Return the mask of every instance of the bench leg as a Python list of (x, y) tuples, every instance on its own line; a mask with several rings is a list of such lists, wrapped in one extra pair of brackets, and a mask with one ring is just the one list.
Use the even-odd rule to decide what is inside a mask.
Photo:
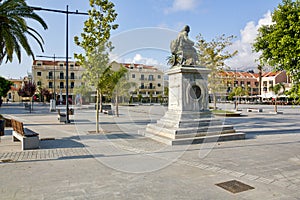
[(39, 137), (37, 136), (33, 137), (24, 137), (22, 143), (22, 150), (33, 149), (38, 149), (39, 147)]

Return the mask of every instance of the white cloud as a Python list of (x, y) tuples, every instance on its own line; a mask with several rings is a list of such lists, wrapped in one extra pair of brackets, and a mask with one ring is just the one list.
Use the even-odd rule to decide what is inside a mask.
[(230, 66), (233, 69), (237, 68), (246, 70), (247, 69), (255, 69), (257, 65), (256, 61), (259, 57), (259, 53), (252, 52), (252, 44), (254, 43), (256, 36), (257, 38), (258, 30), (259, 28), (264, 25), (270, 25), (272, 22), (271, 16), (271, 12), (269, 10), (258, 22), (257, 24), (253, 21), (248, 22), (244, 28), (244, 29), (240, 30), (240, 37), (241, 39), (234, 42), (233, 45), (228, 49), (233, 50), (238, 50), (238, 54), (233, 58), (227, 61), (226, 64)]
[(183, 11), (187, 11), (194, 10), (199, 3), (201, 1), (197, 0), (174, 0), (172, 6), (168, 8), (165, 9), (165, 14), (168, 14), (174, 12)]
[(152, 58), (143, 57), (141, 54), (134, 54), (136, 55), (132, 58), (127, 58), (123, 60), (126, 63), (144, 64), (147, 65), (160, 65), (160, 63), (156, 60)]

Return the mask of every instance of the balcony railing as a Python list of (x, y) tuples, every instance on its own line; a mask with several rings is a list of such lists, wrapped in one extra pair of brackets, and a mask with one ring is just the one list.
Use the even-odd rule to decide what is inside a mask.
[(140, 86), (139, 89), (151, 89), (149, 90), (154, 89), (155, 89), (155, 86), (149, 87), (151, 86)]

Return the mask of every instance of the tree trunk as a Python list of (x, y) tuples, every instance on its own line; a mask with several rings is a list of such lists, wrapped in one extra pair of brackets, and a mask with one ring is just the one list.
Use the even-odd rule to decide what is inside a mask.
[(116, 101), (115, 99), (116, 113), (117, 117), (119, 117), (119, 113), (118, 100), (118, 91), (116, 91)]
[(276, 112), (277, 114), (277, 98), (275, 98), (274, 103), (275, 114)]
[(96, 133), (99, 133), (99, 89), (96, 89)]
[(100, 106), (99, 111), (100, 112), (102, 113), (103, 111), (102, 106), (103, 108), (102, 104), (103, 104), (102, 100), (103, 94), (102, 96), (102, 92), (99, 92), (99, 108)]
[(218, 109), (217, 108), (216, 104), (217, 104), (216, 98), (216, 94), (214, 92), (213, 94), (213, 102), (214, 110)]

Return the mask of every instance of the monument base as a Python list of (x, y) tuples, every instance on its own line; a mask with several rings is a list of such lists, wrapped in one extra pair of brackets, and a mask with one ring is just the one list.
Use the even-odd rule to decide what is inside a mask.
[(207, 142), (212, 142), (234, 140), (245, 139), (245, 133), (237, 133), (232, 125), (225, 125), (224, 122), (219, 119), (214, 118), (213, 114), (209, 111), (202, 111), (198, 112), (192, 111), (167, 111), (163, 118), (159, 119), (156, 124), (148, 124), (147, 126), (145, 135), (150, 138), (163, 143), (170, 145), (191, 144)]

